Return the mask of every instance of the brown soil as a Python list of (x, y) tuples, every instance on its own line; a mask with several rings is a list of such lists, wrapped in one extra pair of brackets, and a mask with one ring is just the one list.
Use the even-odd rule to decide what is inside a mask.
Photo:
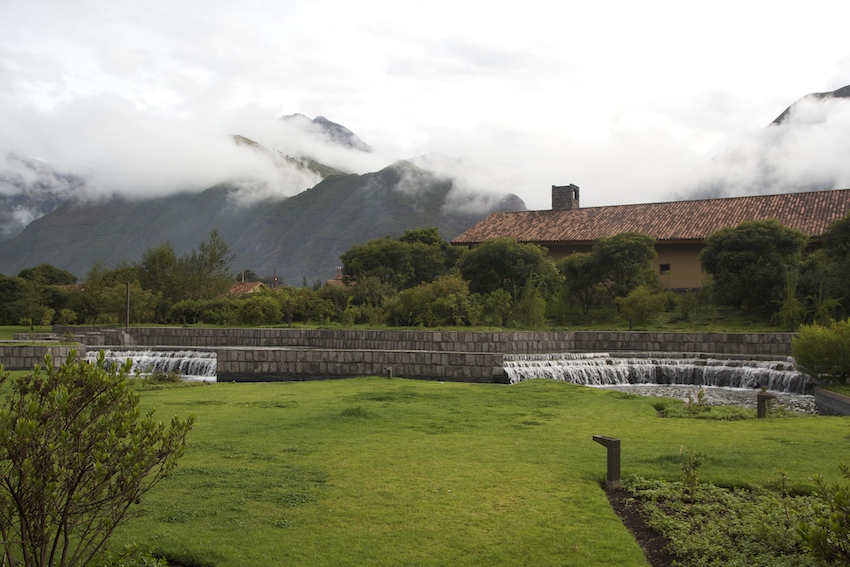
[(618, 488), (605, 491), (614, 510), (631, 533), (643, 551), (645, 556), (652, 567), (671, 567), (675, 556), (669, 552), (667, 548), (669, 541), (660, 534), (646, 525), (641, 515), (641, 507), (639, 502), (632, 500), (630, 496), (625, 490)]

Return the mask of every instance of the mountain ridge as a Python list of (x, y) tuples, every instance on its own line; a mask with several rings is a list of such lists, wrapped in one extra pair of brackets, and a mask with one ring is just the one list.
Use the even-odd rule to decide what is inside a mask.
[[(173, 245), (178, 255), (195, 247), (215, 228), (235, 254), (233, 269), (250, 269), (263, 277), (275, 272), (287, 282), (333, 278), (341, 254), (353, 245), (374, 238), (401, 235), (405, 229), (437, 226), (444, 238), (451, 239), (488, 214), (497, 210), (522, 210), (525, 204), (517, 197), (508, 195), (488, 209), (477, 212), (454, 211), (446, 202), (454, 186), (451, 180), (441, 178), (402, 160), (371, 174), (331, 174), (315, 186), (294, 196), (280, 199), (268, 198), (249, 204), (239, 204), (234, 199), (241, 189), (225, 182), (198, 193), (183, 193), (152, 199), (135, 200), (118, 196), (87, 202), (75, 198), (27, 226), (20, 235), (0, 243), (0, 265), (7, 274), (41, 263), (49, 263), (81, 276), (96, 262), (112, 265), (122, 261), (137, 261), (145, 250), (167, 241)], [(397, 189), (411, 173), (425, 180), (419, 193), (409, 194)]]

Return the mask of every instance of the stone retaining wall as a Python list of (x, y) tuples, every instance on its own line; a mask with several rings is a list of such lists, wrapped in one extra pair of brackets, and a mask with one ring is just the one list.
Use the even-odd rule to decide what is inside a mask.
[(491, 383), (507, 381), (501, 366), (504, 356), (498, 353), (441, 352), (433, 351), (309, 349), (230, 347), (217, 349), (217, 381), (264, 381), (309, 380), (345, 377), (378, 375), (454, 381)]
[(846, 416), (850, 415), (850, 397), (820, 388), (815, 388), (814, 392), (815, 400), (815, 404), (819, 413), (829, 415), (835, 415)]
[(530, 331), (480, 332), (458, 331), (392, 331), (297, 329), (236, 329), (183, 327), (131, 328), (126, 332), (94, 328), (56, 326), (53, 331), (59, 334), (71, 333), (89, 345), (158, 347), (214, 348), (218, 354), (217, 376), (220, 381), (298, 380), (370, 375), (392, 375), (416, 378), (478, 382), (504, 382), (506, 378), (502, 368), (505, 355), (565, 352), (605, 352), (630, 351), (716, 353), (749, 356), (790, 356), (791, 334), (725, 333), (597, 332), (540, 332)]
[[(520, 354), (558, 352), (643, 351), (695, 352), (726, 354), (790, 356), (791, 333), (696, 333), (573, 331), (549, 332), (524, 331), (506, 332), (430, 331), (379, 331), (300, 329), (236, 329), (181, 327), (129, 328), (128, 334), (103, 331), (103, 344), (134, 344), (142, 346), (234, 347), (291, 347), (339, 350), (384, 350), (458, 352), (486, 352), (508, 354)], [(90, 327), (56, 326), (53, 331), (59, 334), (72, 333), (88, 342), (99, 329)]]
[(727, 332), (719, 333), (701, 332), (689, 333), (667, 332), (573, 332), (570, 351), (577, 352), (632, 351), (703, 353), (749, 355), (790, 356), (793, 333), (737, 333)]
[(78, 358), (85, 358), (86, 352), (85, 346), (81, 345), (0, 345), (0, 361), (6, 370), (32, 370), (37, 363), (43, 365), (45, 355), (50, 354), (55, 363), (65, 361), (71, 349), (76, 350)]

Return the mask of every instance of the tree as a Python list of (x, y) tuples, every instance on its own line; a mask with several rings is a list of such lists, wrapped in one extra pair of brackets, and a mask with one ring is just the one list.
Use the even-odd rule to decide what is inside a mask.
[(831, 224), (823, 236), (823, 248), (831, 257), (850, 261), (850, 214)]
[(101, 313), (109, 316), (109, 318), (117, 322), (124, 322), (127, 316), (127, 295), (129, 290), (129, 322), (134, 324), (154, 321), (156, 316), (155, 309), (161, 298), (160, 293), (142, 289), (138, 281), (134, 281), (129, 284), (117, 284), (105, 291)]
[(152, 411), (140, 418), (138, 398), (127, 378), (131, 366), (129, 362), (120, 368), (110, 369), (101, 354), (94, 365), (77, 360), (73, 350), (65, 362), (58, 367), (46, 356), (44, 369), (37, 366), (29, 375), (10, 379), (0, 368), (0, 383), (8, 381), (8, 392), (0, 409), (0, 547), (3, 565), (26, 565), (32, 567), (84, 566), (100, 553), (114, 529), (130, 516), (131, 508), (149, 490), (176, 467), (194, 420), (173, 418), (169, 427), (155, 420)]
[(115, 283), (104, 265), (99, 262), (93, 265), (86, 275), (80, 286), (74, 291), (69, 299), (69, 304), (72, 309), (84, 323), (97, 323), (104, 307), (106, 294)]
[(654, 248), (655, 240), (644, 234), (633, 232), (619, 233), (611, 238), (601, 238), (595, 241), (593, 245), (592, 254), (601, 283), (613, 299), (626, 296), (633, 290), (642, 285), (658, 286), (652, 265), (652, 261), (657, 255)]
[(343, 263), (342, 273), (345, 281), (351, 283), (366, 278), (373, 278), (390, 285), (396, 290), (406, 289), (414, 279), (415, 272), (410, 254), (410, 245), (390, 238), (372, 240), (364, 244), (354, 245), (340, 257)]
[(366, 277), (376, 278), (392, 286), (398, 291), (432, 281), (449, 272), (460, 252), (452, 247), (440, 237), (437, 228), (407, 230), (399, 239), (385, 238), (372, 240), (364, 244), (354, 245), (340, 257), (343, 263), (342, 271), (345, 281), (353, 282)]
[(20, 311), (20, 302), (27, 292), (28, 282), (22, 278), (11, 276), (0, 276), (0, 324), (7, 325), (18, 325), (21, 318)]
[(461, 249), (452, 246), (439, 235), (438, 228), (427, 228), (406, 230), (398, 241), (410, 244), (411, 259), (414, 269), (414, 285), (425, 282), (430, 282), (446, 274), (451, 270), (462, 253)]
[[(850, 215), (832, 223), (823, 236), (823, 247), (818, 259), (823, 261), (818, 267), (818, 272), (822, 272), (816, 296), (821, 297), (825, 295), (832, 299), (843, 307), (845, 313), (850, 312)], [(803, 272), (808, 280), (809, 276), (809, 270)]]
[(159, 292), (165, 297), (173, 300), (176, 291), (177, 267), (178, 260), (173, 245), (167, 241), (155, 247), (146, 249), (137, 265), (139, 282), (144, 289)]
[(738, 227), (722, 229), (706, 238), (700, 257), (704, 270), (713, 277), (718, 301), (735, 306), (776, 311), (786, 295), (786, 285), (798, 271), (807, 238), (802, 232), (782, 225), (776, 220), (742, 222)]
[(17, 311), (20, 316), (18, 324), (29, 325), (31, 332), (35, 325), (43, 325), (50, 324), (50, 321), (45, 321), (47, 315), (52, 316), (53, 310), (48, 307), (45, 303), (45, 299), (44, 286), (34, 280), (25, 280), (26, 282), (23, 292), (19, 297), (16, 303)]
[(601, 274), (595, 257), (590, 253), (574, 253), (564, 258), (555, 265), (564, 277), (566, 286), (565, 291), (570, 298), (578, 301), (584, 315), (588, 315), (595, 302), (601, 286)]
[(228, 246), (216, 230), (211, 230), (208, 241), (203, 241), (199, 244), (198, 249), (182, 256), (178, 261), (178, 272), (182, 290), (186, 297), (193, 299), (206, 299), (225, 294), (232, 284), (233, 279), (230, 266), (234, 256), (230, 251)]
[(510, 238), (497, 238), (488, 240), (477, 246), (464, 252), (457, 262), (457, 267), (464, 278), (470, 282), (470, 292), (486, 294), (502, 288), (517, 298), (527, 286), (529, 280), (533, 280), (539, 291), (545, 296), (549, 296), (555, 289), (560, 279), (557, 269), (542, 247), (532, 244), (524, 244)]
[(32, 268), (24, 269), (17, 276), (27, 280), (35, 281), (43, 285), (68, 285), (76, 283), (77, 279), (74, 275), (69, 272), (60, 269), (50, 264), (41, 264)]

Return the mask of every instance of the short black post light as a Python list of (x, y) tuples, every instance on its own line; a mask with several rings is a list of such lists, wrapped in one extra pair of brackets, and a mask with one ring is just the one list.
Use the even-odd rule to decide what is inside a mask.
[(598, 435), (594, 435), (593, 440), (607, 448), (607, 485), (609, 489), (619, 488), (620, 482), (620, 439)]

